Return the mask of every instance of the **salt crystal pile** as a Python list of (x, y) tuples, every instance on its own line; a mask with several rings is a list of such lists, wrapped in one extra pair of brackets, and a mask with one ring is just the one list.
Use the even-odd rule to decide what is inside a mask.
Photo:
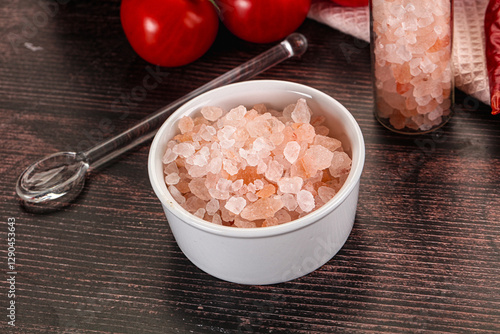
[(282, 111), (270, 110), (263, 104), (256, 105), (248, 111), (244, 106), (239, 106), (227, 112), (217, 107), (210, 106), (201, 109), (201, 116), (193, 118), (186, 116), (178, 121), (179, 134), (167, 143), (166, 150), (162, 160), (164, 166), (165, 182), (171, 195), (181, 206), (194, 215), (215, 224), (242, 228), (263, 227), (283, 224), (303, 216), (317, 209), (327, 202), (340, 190), (350, 171), (352, 159), (344, 152), (341, 141), (328, 136), (329, 129), (323, 125), (324, 117), (315, 117), (304, 99), (299, 99), (296, 103), (288, 106)]
[(420, 0), (416, 1), (400, 0), (389, 1), (385, 0), (372, 0), (372, 17), (374, 38), (373, 43), (376, 103), (377, 117), (384, 124), (389, 123), (395, 130), (428, 131), (444, 123), (450, 114), (452, 87), (451, 52), (451, 0)]

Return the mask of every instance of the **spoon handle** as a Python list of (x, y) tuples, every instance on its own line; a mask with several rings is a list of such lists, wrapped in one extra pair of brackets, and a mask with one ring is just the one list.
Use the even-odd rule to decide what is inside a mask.
[(239, 81), (247, 80), (273, 66), (291, 57), (303, 55), (307, 48), (307, 39), (301, 34), (297, 33), (293, 33), (277, 45), (250, 60), (218, 77), (175, 101), (161, 108), (132, 127), (125, 131), (94, 146), (79, 154), (89, 163), (91, 169), (95, 169), (116, 157), (144, 142), (149, 140), (154, 136), (161, 125), (173, 111), (191, 99), (209, 90), (228, 84)]

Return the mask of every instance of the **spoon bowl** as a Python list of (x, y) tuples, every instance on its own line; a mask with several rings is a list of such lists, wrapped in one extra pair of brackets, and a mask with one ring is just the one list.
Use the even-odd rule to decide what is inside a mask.
[(46, 157), (39, 161), (29, 166), (19, 177), (16, 185), (16, 192), (23, 203), (28, 206), (59, 207), (65, 206), (78, 196), (84, 185), (86, 174), (89, 168), (89, 164), (83, 155), (72, 152), (59, 152)]

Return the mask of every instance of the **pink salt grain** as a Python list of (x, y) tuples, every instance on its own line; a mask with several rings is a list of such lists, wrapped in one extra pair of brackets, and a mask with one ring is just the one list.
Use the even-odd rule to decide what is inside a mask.
[(206, 207), (206, 213), (210, 215), (214, 215), (219, 209), (219, 202), (217, 199), (213, 198), (212, 198), (207, 202)]
[(176, 202), (182, 205), (186, 202), (186, 199), (181, 193), (174, 185), (170, 185), (168, 188), (169, 191), (172, 196)]
[(286, 193), (281, 196), (281, 199), (283, 203), (285, 208), (290, 212), (291, 212), (295, 211), (298, 205), (297, 201), (294, 195), (290, 193)]
[(322, 170), (328, 168), (331, 164), (334, 153), (328, 149), (320, 145), (311, 145), (309, 149), (306, 152), (304, 158), (310, 160), (315, 169)]
[(266, 219), (271, 217), (279, 210), (283, 207), (283, 202), (279, 199), (270, 197), (268, 198), (264, 198), (260, 199), (255, 202), (248, 205), (241, 211), (241, 217), (247, 220), (252, 221), (260, 219)]
[(291, 113), (291, 117), (295, 123), (309, 123), (311, 118), (311, 112), (305, 100), (305, 99), (302, 98), (297, 101), (295, 107)]
[(303, 183), (303, 179), (299, 177), (282, 177), (278, 182), (279, 190), (283, 193), (287, 193), (296, 194), (301, 190)]
[(209, 121), (215, 121), (221, 117), (223, 113), (223, 111), (221, 108), (217, 107), (207, 106), (208, 107), (203, 107), (201, 110), (201, 115), (202, 113), (203, 117)]
[(296, 161), (299, 155), (300, 149), (300, 144), (295, 141), (291, 141), (286, 144), (284, 151), (283, 152), (283, 153), (286, 159), (292, 164)]
[(193, 178), (189, 184), (189, 188), (192, 194), (205, 201), (211, 200), (212, 198), (205, 184), (205, 180), (202, 178)]
[(321, 135), (316, 135), (314, 139), (314, 140), (313, 144), (322, 146), (333, 152), (340, 149), (342, 145), (342, 143), (337, 139)]
[(180, 180), (180, 178), (178, 174), (176, 173), (172, 173), (165, 176), (165, 183), (168, 185), (173, 185), (177, 184)]
[(237, 197), (233, 196), (226, 202), (225, 207), (227, 209), (233, 213), (237, 215), (243, 210), (246, 205), (246, 201), (245, 199), (241, 197)]
[(257, 227), (256, 223), (243, 219), (239, 217), (236, 217), (234, 221), (234, 225), (237, 227), (242, 228), (253, 228)]
[(200, 208), (194, 212), (194, 215), (202, 219), (203, 219), (206, 211), (204, 208)]
[(305, 212), (309, 212), (313, 210), (315, 206), (314, 196), (309, 191), (305, 190), (301, 190), (297, 195), (297, 201), (300, 208)]
[(191, 117), (187, 116), (183, 116), (179, 121), (178, 126), (182, 134), (184, 134), (193, 130), (194, 126), (194, 123)]
[(189, 143), (180, 143), (174, 146), (172, 151), (176, 154), (177, 154), (185, 158), (189, 157), (195, 153), (195, 149), (193, 145)]
[(351, 166), (351, 160), (349, 156), (344, 152), (333, 152), (333, 156), (332, 160), (331, 165), (329, 168), (330, 174), (334, 177), (339, 177), (344, 174), (345, 174), (350, 170)]
[(212, 219), (212, 223), (216, 224), (217, 225), (223, 225), (221, 217), (219, 214), (214, 214)]
[(330, 199), (334, 197), (335, 193), (336, 193), (334, 189), (326, 186), (322, 186), (317, 189), (318, 195), (324, 203), (328, 202)]
[(265, 173), (265, 177), (269, 180), (274, 182), (278, 181), (281, 177), (284, 171), (283, 166), (276, 161), (273, 160), (269, 162), (268, 167)]
[(165, 164), (167, 164), (174, 161), (178, 156), (178, 154), (174, 152), (173, 151), (171, 148), (168, 148), (165, 153), (162, 159), (162, 162)]

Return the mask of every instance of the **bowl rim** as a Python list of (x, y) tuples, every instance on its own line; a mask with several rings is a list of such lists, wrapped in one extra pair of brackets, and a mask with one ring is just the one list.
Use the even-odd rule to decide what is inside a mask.
[[(364, 165), (365, 155), (365, 147), (363, 135), (358, 123), (353, 116), (344, 106), (331, 96), (319, 90), (309, 86), (289, 81), (277, 80), (251, 80), (230, 84), (210, 90), (198, 96), (187, 102), (170, 115), (157, 132), (150, 147), (148, 159), (148, 173), (153, 190), (164, 207), (183, 222), (193, 227), (210, 233), (227, 237), (244, 238), (254, 238), (269, 237), (292, 232), (312, 224), (336, 209), (343, 203), (359, 182)], [(318, 96), (325, 98), (335, 105), (337, 110), (345, 115), (350, 123), (345, 126), (352, 127), (355, 133), (355, 138), (351, 138), (351, 144), (358, 143), (358, 149), (352, 153), (353, 164), (349, 175), (341, 189), (332, 199), (316, 210), (302, 217), (287, 223), (274, 226), (250, 228), (238, 228), (214, 224), (201, 218), (195, 216), (183, 208), (173, 198), (168, 190), (163, 177), (163, 169), (160, 180), (157, 176), (158, 172), (155, 161), (155, 154), (160, 147), (162, 134), (173, 126), (180, 117), (211, 95), (224, 91), (258, 89), (264, 88), (269, 89), (291, 91), (300, 95), (306, 95), (311, 98)]]

